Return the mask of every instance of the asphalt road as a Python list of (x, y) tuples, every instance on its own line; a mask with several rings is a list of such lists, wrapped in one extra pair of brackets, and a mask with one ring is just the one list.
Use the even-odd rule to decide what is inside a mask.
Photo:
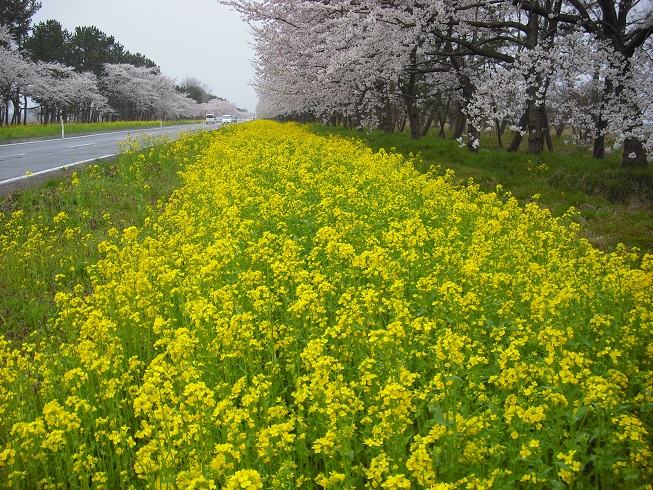
[[(62, 138), (33, 140), (24, 142), (0, 144), (0, 194), (6, 194), (52, 177), (80, 165), (100, 159), (114, 158), (119, 151), (119, 143), (131, 138), (136, 138), (146, 135), (161, 136), (166, 133), (173, 140), (185, 132), (202, 130), (203, 124), (164, 127), (162, 128), (136, 129), (76, 136), (72, 135)], [(208, 125), (205, 129), (217, 129), (220, 125)]]

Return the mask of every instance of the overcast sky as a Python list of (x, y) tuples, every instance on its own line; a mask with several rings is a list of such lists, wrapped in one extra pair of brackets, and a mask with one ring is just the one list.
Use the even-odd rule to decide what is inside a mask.
[(181, 81), (187, 76), (199, 79), (211, 88), (213, 94), (233, 102), (239, 107), (255, 112), (257, 100), (254, 89), (249, 85), (254, 73), (251, 63), (254, 53), (250, 44), (251, 38), (248, 27), (235, 12), (213, 0), (41, 0), (42, 6), (33, 18), (33, 24), (50, 19), (58, 20), (70, 33), (78, 26), (95, 26), (108, 35), (112, 36), (130, 52), (142, 54), (160, 66), (162, 73)]

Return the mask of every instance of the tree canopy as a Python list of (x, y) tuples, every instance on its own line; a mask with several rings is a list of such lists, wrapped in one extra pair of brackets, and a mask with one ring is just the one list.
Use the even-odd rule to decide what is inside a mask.
[(257, 113), (270, 117), (341, 122), (354, 126), (377, 126), (389, 131), (409, 126), (413, 138), (420, 138), (436, 120), (442, 128), (449, 121), (456, 139), (466, 135), (469, 150), (478, 151), (480, 131), (492, 127), (500, 137), (506, 128), (514, 131), (508, 150), (517, 151), (523, 137), (528, 137), (528, 153), (538, 153), (553, 146), (551, 131), (571, 131), (578, 142), (592, 140), (598, 159), (607, 151), (606, 137), (623, 147), (623, 166), (647, 165), (646, 153), (653, 149), (650, 127), (650, 91), (642, 98), (642, 90), (649, 90), (652, 70), (650, 40), (653, 23), (653, 8), (649, 2), (604, 0), (457, 0), (395, 1), (380, 0), (235, 0), (222, 2), (237, 9), (253, 29), (256, 51), (256, 87), (260, 102)]
[(21, 47), (28, 35), (31, 27), (31, 20), (33, 16), (41, 7), (41, 2), (34, 0), (0, 0), (0, 24), (6, 25), (14, 41)]

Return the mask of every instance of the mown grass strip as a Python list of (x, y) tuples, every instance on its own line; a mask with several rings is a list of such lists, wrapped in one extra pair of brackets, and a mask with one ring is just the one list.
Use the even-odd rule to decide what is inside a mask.
[[(184, 182), (163, 205), (149, 209), (142, 224), (117, 229), (118, 236), (98, 243), (100, 258), (84, 267), (92, 287), (65, 289), (55, 294), (59, 315), (19, 344), (1, 340), (0, 473), (17, 488), (63, 484), (70, 487), (107, 486), (238, 488), (519, 488), (645, 488), (653, 480), (651, 433), (653, 422), (653, 257), (619, 251), (605, 255), (577, 236), (569, 216), (557, 220), (534, 202), (523, 207), (508, 193), (458, 185), (453, 175), (420, 175), (401, 155), (372, 151), (355, 142), (318, 136), (295, 125), (256, 121), (174, 143)], [(144, 173), (147, 156), (133, 160), (133, 173)]]

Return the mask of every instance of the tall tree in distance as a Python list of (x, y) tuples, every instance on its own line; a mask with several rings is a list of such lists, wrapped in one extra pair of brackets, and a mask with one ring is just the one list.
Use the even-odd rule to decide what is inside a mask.
[(71, 37), (70, 44), (71, 65), (79, 72), (88, 71), (92, 72), (97, 76), (101, 76), (103, 71), (103, 67), (105, 63), (111, 63), (115, 58), (116, 51), (122, 54), (122, 46), (118, 47), (114, 37), (106, 34), (94, 26), (85, 26), (81, 27), (76, 27), (74, 32)]
[(177, 117), (184, 114), (192, 114), (195, 103), (189, 98), (175, 90), (174, 80), (160, 73), (159, 68), (138, 67), (128, 64), (105, 64), (104, 69), (104, 75), (99, 81), (103, 93), (107, 96), (109, 103), (113, 110), (115, 120), (149, 120), (155, 118)]
[(34, 61), (40, 61), (48, 63), (57, 62), (67, 65), (70, 59), (69, 52), (71, 34), (65, 29), (63, 29), (61, 23), (55, 20), (48, 20), (37, 24), (33, 28), (32, 35), (25, 41), (25, 53)]
[(176, 89), (181, 92), (186, 94), (198, 103), (205, 103), (217, 97), (211, 93), (211, 88), (205, 83), (194, 77), (186, 77)]
[(19, 50), (21, 50), (24, 42), (28, 35), (31, 27), (31, 20), (34, 15), (41, 7), (41, 2), (34, 0), (0, 0), (0, 24), (6, 25), (13, 38), (17, 44)]
[(133, 66), (151, 68), (158, 68), (155, 62), (140, 53), (132, 53), (127, 50), (122, 56), (122, 57), (114, 61), (114, 63), (125, 63), (133, 65)]
[(153, 61), (138, 53), (132, 54), (112, 36), (106, 34), (94, 26), (76, 27), (70, 39), (69, 47), (70, 57), (69, 63), (79, 72), (90, 71), (100, 78), (103, 74), (105, 64), (131, 64), (135, 66), (159, 69)]

